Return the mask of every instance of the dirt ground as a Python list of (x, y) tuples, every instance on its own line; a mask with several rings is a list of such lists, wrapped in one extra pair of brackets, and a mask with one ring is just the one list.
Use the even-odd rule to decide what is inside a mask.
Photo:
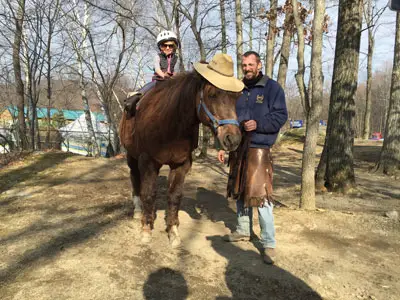
[(263, 264), (254, 244), (246, 242), (232, 244), (222, 241), (221, 237), (235, 227), (235, 204), (225, 198), (226, 167), (216, 162), (214, 150), (208, 159), (195, 162), (186, 182), (184, 198), (180, 214), (182, 247), (172, 251), (165, 230), (164, 216), (167, 168), (163, 168), (158, 181), (158, 213), (151, 245), (141, 245), (139, 220), (133, 219), (128, 170), (124, 159), (97, 159), (56, 152), (35, 154), (0, 170), (0, 299), (136, 299), (385, 299), (400, 299), (400, 222), (384, 216), (385, 211), (400, 210), (400, 184), (398, 179), (384, 177), (368, 171), (378, 155), (381, 144), (377, 142), (358, 143), (355, 148), (358, 190), (350, 195), (319, 194), (317, 200), (318, 211), (308, 212), (297, 209), (300, 191), (300, 169), (302, 146), (298, 143), (287, 144), (275, 150), (275, 192), (277, 199), (289, 207), (275, 209), (278, 261), (273, 267)]

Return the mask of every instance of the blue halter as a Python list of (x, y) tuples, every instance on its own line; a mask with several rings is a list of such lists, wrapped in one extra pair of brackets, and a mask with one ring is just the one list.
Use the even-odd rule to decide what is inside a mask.
[(233, 119), (228, 119), (220, 120), (216, 119), (208, 109), (203, 101), (203, 88), (200, 93), (200, 101), (197, 111), (199, 117), (200, 113), (200, 111), (202, 107), (204, 111), (211, 121), (212, 127), (215, 133), (217, 132), (217, 128), (220, 126), (230, 124), (235, 125), (239, 127), (239, 123), (237, 120)]

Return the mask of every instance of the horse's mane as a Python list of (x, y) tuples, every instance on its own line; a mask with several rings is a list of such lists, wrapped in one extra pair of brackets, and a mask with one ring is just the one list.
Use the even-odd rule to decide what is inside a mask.
[(153, 141), (157, 144), (162, 144), (170, 141), (173, 136), (177, 138), (186, 138), (192, 134), (191, 130), (197, 124), (195, 99), (198, 93), (206, 81), (195, 71), (190, 72), (183, 72), (164, 82), (157, 83), (155, 88), (145, 95), (139, 106), (139, 112), (137, 116), (136, 131), (138, 134), (139, 142)]

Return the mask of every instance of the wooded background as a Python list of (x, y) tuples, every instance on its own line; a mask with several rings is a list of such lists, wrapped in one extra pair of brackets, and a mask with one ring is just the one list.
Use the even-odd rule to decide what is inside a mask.
[[(248, 50), (255, 50), (261, 54), (265, 74), (277, 80), (285, 90), (290, 119), (302, 119), (307, 123), (303, 157), (302, 196), (301, 207), (315, 208), (315, 187), (325, 187), (333, 191), (350, 191), (355, 185), (352, 150), (355, 138), (369, 139), (373, 132), (381, 132), (384, 137), (381, 158), (375, 169), (389, 175), (397, 175), (400, 167), (400, 126), (399, 55), (400, 23), (398, 13), (387, 10), (387, 1), (362, 0), (316, 1), (238, 0), (154, 0), (150, 1), (112, 0), (0, 0), (0, 68), (0, 111), (11, 105), (18, 107), (18, 117), (14, 125), (18, 133), (16, 148), (38, 150), (42, 146), (36, 107), (48, 108), (47, 135), (45, 139), (49, 141), (53, 124), (50, 119), (50, 108), (71, 109), (84, 109), (89, 131), (94, 141), (96, 137), (91, 123), (90, 110), (102, 111), (113, 137), (109, 142), (114, 154), (121, 152), (117, 129), (127, 93), (140, 87), (150, 78), (153, 56), (156, 52), (156, 36), (161, 30), (168, 29), (176, 32), (182, 44), (179, 55), (181, 71), (191, 70), (191, 62), (210, 59), (217, 51), (232, 55), (236, 63), (237, 76), (241, 79), (242, 73), (240, 65), (242, 53)], [(386, 63), (378, 65), (374, 62), (374, 48), (382, 46), (375, 37), (382, 32), (392, 37), (394, 48), (388, 55)], [(315, 165), (316, 149), (320, 119), (328, 121), (324, 150), (317, 171)], [(359, 51), (363, 31), (367, 33), (368, 49), (366, 53)], [(397, 16), (397, 22), (388, 22), (380, 17), (389, 13)], [(202, 153), (206, 155), (208, 135), (205, 131)], [(329, 51), (334, 53), (334, 60), (325, 60)], [(359, 81), (360, 72), (366, 81)]]

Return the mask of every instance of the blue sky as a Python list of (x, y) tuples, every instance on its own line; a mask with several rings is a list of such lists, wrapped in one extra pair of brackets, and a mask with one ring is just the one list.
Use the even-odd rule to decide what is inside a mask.
[[(373, 59), (373, 72), (383, 69), (388, 63), (391, 67), (394, 51), (395, 29), (396, 12), (392, 11), (387, 7), (379, 20), (375, 35), (375, 45)], [(326, 9), (327, 13), (331, 18), (332, 23), (329, 28), (329, 33), (324, 37), (323, 64), (323, 68), (325, 79), (330, 81), (332, 76), (333, 68), (336, 37), (337, 22), (338, 10), (337, 6)], [(367, 73), (368, 32), (365, 29), (362, 34), (361, 41), (359, 64), (359, 83), (366, 81)], [(296, 51), (292, 51), (289, 69), (293, 77), (297, 70)], [(379, 8), (386, 6), (388, 0), (380, 0), (376, 2)], [(309, 65), (309, 55), (306, 60)], [(363, 29), (367, 27), (363, 24)], [(289, 77), (288, 81), (292, 80)]]

